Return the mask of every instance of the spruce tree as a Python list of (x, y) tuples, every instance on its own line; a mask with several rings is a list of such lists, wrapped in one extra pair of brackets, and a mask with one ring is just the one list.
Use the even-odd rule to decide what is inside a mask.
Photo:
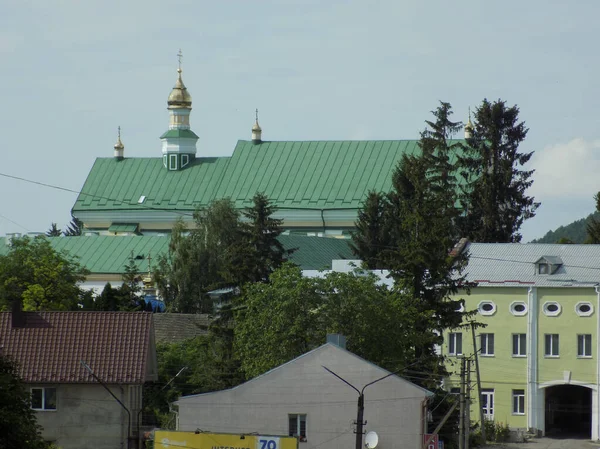
[(62, 235), (62, 233), (61, 229), (58, 228), (56, 223), (53, 222), (51, 225), (50, 229), (46, 232), (46, 236), (49, 237), (58, 237)]
[(83, 222), (82, 222), (78, 219), (76, 217), (72, 217), (72, 221), (68, 224), (67, 228), (64, 232), (65, 237), (66, 236), (81, 236), (82, 234), (83, 226)]
[(381, 253), (389, 242), (387, 236), (385, 219), (386, 197), (381, 193), (370, 190), (358, 213), (358, 218), (355, 224), (356, 231), (352, 233), (352, 240), (351, 249), (356, 256), (361, 259), (367, 268), (372, 269), (383, 269), (385, 267), (380, 258)]
[(507, 107), (505, 102), (501, 100), (491, 103), (486, 98), (476, 110), (472, 135), (466, 142), (460, 160), (461, 175), (466, 185), (461, 199), (462, 207), (465, 212), (461, 220), (461, 233), (476, 242), (520, 242), (522, 237), (519, 231), (524, 221), (535, 216), (539, 203), (525, 193), (533, 182), (532, 175), (535, 170), (523, 170), (522, 167), (531, 159), (533, 152), (523, 153), (519, 151), (519, 146), (524, 140), (528, 131), (524, 122), (519, 122), (519, 110), (517, 106)]
[[(600, 244), (600, 220), (598, 220), (592, 215), (591, 215), (586, 225), (587, 236), (586, 243), (596, 244)], [(600, 191), (593, 196), (596, 202), (596, 212), (600, 212)]]

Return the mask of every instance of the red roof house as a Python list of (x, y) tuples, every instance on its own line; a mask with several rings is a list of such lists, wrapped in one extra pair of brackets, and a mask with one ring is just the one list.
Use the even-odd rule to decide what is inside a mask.
[(62, 449), (91, 447), (98, 448), (134, 448), (138, 414), (142, 406), (142, 387), (145, 382), (157, 380), (157, 367), (152, 313), (142, 312), (23, 312), (18, 309), (0, 314), (0, 350), (18, 363), (20, 375), (31, 391), (31, 405), (37, 412), (38, 423), (43, 426), (43, 438), (55, 442)]

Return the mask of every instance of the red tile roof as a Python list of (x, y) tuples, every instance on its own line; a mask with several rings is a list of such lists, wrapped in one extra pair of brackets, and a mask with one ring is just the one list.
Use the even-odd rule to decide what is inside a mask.
[(0, 351), (9, 355), (20, 365), (20, 374), (26, 383), (95, 383), (93, 376), (82, 366), (81, 361), (85, 361), (102, 381), (108, 384), (137, 384), (145, 382), (149, 350), (153, 335), (152, 313), (142, 312), (23, 312), (25, 326), (12, 328), (11, 312), (0, 313)]

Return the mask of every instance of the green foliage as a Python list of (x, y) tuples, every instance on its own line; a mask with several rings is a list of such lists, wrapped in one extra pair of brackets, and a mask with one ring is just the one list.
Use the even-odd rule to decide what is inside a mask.
[(174, 417), (169, 411), (169, 403), (176, 400), (181, 396), (220, 390), (232, 387), (244, 381), (235, 364), (231, 360), (231, 355), (228, 348), (224, 346), (222, 340), (211, 334), (175, 343), (165, 343), (157, 345), (157, 352), (159, 381), (154, 384), (145, 384), (144, 399), (144, 410), (158, 418), (156, 424), (163, 428), (174, 429)]
[(237, 246), (233, 248), (233, 253), (230, 259), (231, 266), (228, 271), (234, 284), (240, 285), (246, 282), (266, 282), (273, 271), (278, 268), (286, 261), (288, 256), (293, 251), (285, 250), (277, 237), (283, 232), (281, 227), (283, 220), (271, 217), (276, 210), (264, 193), (256, 193), (253, 199), (253, 206), (242, 213), (245, 220), (240, 223), (240, 240)]
[(245, 305), (237, 310), (234, 343), (234, 349), (241, 362), (241, 368), (247, 377), (254, 377), (305, 353), (323, 344), (328, 333), (344, 334), (348, 340), (347, 346), (350, 351), (390, 370), (395, 370), (412, 362), (412, 347), (425, 336), (416, 333), (411, 323), (416, 319), (414, 307), (404, 301), (402, 296), (377, 283), (377, 279), (369, 273), (331, 273), (322, 278), (304, 278), (300, 269), (290, 264), (285, 264), (271, 275), (269, 283), (248, 284), (241, 302)]
[(21, 238), (12, 240), (10, 251), (5, 255), (0, 255), (0, 310), (8, 310), (12, 301), (22, 301), (23, 310), (27, 311), (40, 310), (76, 310), (78, 305), (85, 293), (78, 285), (85, 280), (88, 271), (80, 266), (78, 262), (67, 255), (56, 252), (45, 237), (39, 236), (33, 240), (26, 236)]
[(383, 262), (379, 256), (389, 242), (387, 234), (386, 217), (386, 207), (387, 205), (385, 197), (381, 192), (370, 191), (367, 196), (362, 207), (358, 212), (358, 218), (355, 224), (356, 230), (352, 235), (352, 242), (351, 247), (353, 252), (361, 258), (367, 268), (372, 269), (381, 269), (385, 268)]
[[(586, 243), (595, 244), (600, 244), (600, 221), (592, 216), (588, 221), (586, 227), (587, 234)], [(600, 191), (594, 197), (596, 204), (596, 213), (600, 213)]]
[(82, 234), (83, 226), (83, 222), (76, 218), (77, 217), (72, 217), (72, 218), (71, 222), (67, 225), (67, 229), (63, 232), (65, 236), (81, 236)]
[(519, 152), (519, 144), (524, 141), (528, 131), (523, 122), (519, 122), (519, 110), (517, 106), (507, 107), (505, 102), (501, 100), (491, 103), (486, 98), (476, 110), (472, 138), (468, 139), (463, 154), (459, 156), (459, 166), (466, 185), (461, 200), (461, 205), (465, 213), (461, 220), (461, 234), (476, 242), (520, 242), (522, 237), (519, 231), (524, 221), (535, 216), (536, 211), (540, 204), (535, 202), (534, 198), (526, 195), (526, 191), (533, 183), (533, 170), (521, 169), (531, 158), (534, 152), (526, 153)]
[(110, 283), (107, 283), (101, 293), (95, 298), (91, 300), (87, 300), (80, 305), (81, 310), (110, 311), (141, 311), (145, 310), (145, 302), (138, 297), (131, 295), (128, 285), (124, 283), (120, 288), (113, 288)]
[(47, 445), (41, 437), (41, 428), (37, 423), (35, 413), (30, 407), (30, 397), (26, 387), (19, 376), (17, 366), (11, 359), (0, 352), (0, 448), (8, 448), (46, 449)]
[(510, 435), (510, 429), (507, 423), (497, 423), (494, 421), (489, 419), (485, 419), (484, 422), (486, 436), (486, 440), (489, 441), (499, 443), (508, 442)]
[(49, 237), (58, 237), (62, 235), (62, 233), (61, 229), (57, 228), (57, 224), (56, 223), (52, 223), (50, 229), (46, 232), (46, 236)]

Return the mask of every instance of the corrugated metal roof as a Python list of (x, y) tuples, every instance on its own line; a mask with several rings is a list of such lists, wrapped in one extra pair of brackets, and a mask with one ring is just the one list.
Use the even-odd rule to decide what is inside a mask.
[[(505, 285), (509, 286), (522, 285), (559, 287), (564, 286), (571, 286), (594, 285), (600, 282), (600, 245), (523, 244), (497, 243), (470, 243), (467, 248), (470, 255), (469, 262), (465, 272), (469, 281), (478, 282), (480, 287)], [(563, 262), (553, 274), (537, 274), (535, 263), (543, 258), (554, 260), (560, 260)]]
[[(68, 237), (64, 236), (48, 238), (53, 248), (58, 251), (63, 251), (78, 258), (79, 263), (92, 273), (119, 274), (123, 273), (125, 265), (129, 263), (129, 259), (132, 252), (139, 272), (148, 272), (148, 254), (154, 262), (158, 256), (167, 252), (170, 236), (80, 236)], [(349, 246), (349, 240), (342, 239), (289, 235), (281, 235), (279, 238), (285, 249), (299, 248), (290, 256), (290, 260), (302, 268), (308, 270), (331, 269), (331, 260), (336, 259), (350, 259), (354, 258)], [(10, 248), (6, 243), (5, 238), (0, 238), (0, 255), (7, 254)]]
[(23, 312), (25, 319), (24, 327), (13, 328), (11, 322), (12, 313), (3, 311), (0, 315), (0, 346), (5, 354), (10, 355), (20, 366), (19, 373), (26, 383), (93, 383), (97, 382), (87, 370), (82, 366), (81, 361), (85, 361), (102, 381), (111, 384), (142, 384), (146, 379), (146, 367), (152, 335), (152, 314), (143, 312)]
[(181, 171), (170, 171), (165, 169), (161, 158), (126, 158), (120, 161), (114, 158), (98, 158), (93, 166), (72, 211), (111, 210), (145, 210), (149, 209), (194, 210), (197, 205), (204, 206), (214, 199), (230, 197), (238, 207), (250, 206), (255, 192), (264, 192), (279, 208), (306, 208), (310, 209), (337, 208), (358, 208), (369, 190), (388, 191), (391, 185), (391, 174), (402, 154), (416, 152), (419, 142), (412, 140), (397, 141), (298, 141), (266, 142), (256, 145), (249, 141), (238, 141), (232, 157), (198, 158)]
[(279, 239), (285, 249), (298, 248), (288, 259), (304, 270), (311, 270), (332, 269), (332, 260), (337, 259), (356, 259), (353, 254), (349, 245), (351, 241), (347, 239), (328, 238), (307, 236), (285, 235), (280, 235)]

